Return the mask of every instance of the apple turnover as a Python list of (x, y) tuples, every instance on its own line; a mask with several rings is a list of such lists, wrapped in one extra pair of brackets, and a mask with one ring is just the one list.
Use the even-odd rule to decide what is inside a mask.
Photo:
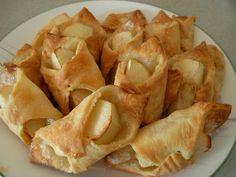
[(147, 104), (144, 110), (144, 115), (142, 124), (148, 124), (160, 118), (162, 114), (163, 107), (166, 87), (168, 68), (168, 61), (164, 51), (160, 43), (156, 37), (152, 37), (141, 45), (135, 48), (131, 47), (123, 51), (119, 56), (117, 69), (115, 77), (115, 84), (127, 91), (131, 93), (139, 93), (147, 95), (148, 100)]
[[(216, 73), (216, 69), (213, 54), (211, 55), (209, 51), (208, 47), (204, 41), (201, 44), (194, 48), (184, 53), (175, 56), (170, 59), (170, 69), (175, 69), (179, 71), (182, 75), (182, 79), (179, 87), (177, 93), (177, 97), (170, 105), (168, 109), (168, 114), (176, 110), (186, 108), (190, 106), (195, 102), (202, 101), (214, 101), (215, 94), (217, 95), (219, 94), (214, 91), (215, 85)], [(222, 79), (219, 79), (219, 82), (222, 82)], [(171, 88), (166, 87), (170, 90)], [(220, 89), (220, 86), (217, 87)]]
[(73, 40), (84, 40), (86, 43), (90, 52), (93, 55), (96, 62), (99, 62), (100, 57), (103, 44), (106, 37), (106, 33), (105, 31), (97, 20), (93, 15), (91, 12), (89, 12), (87, 8), (83, 8), (82, 10), (68, 20), (63, 23), (54, 26), (50, 32), (50, 33), (65, 37), (76, 38)]
[(66, 37), (62, 38), (59, 36), (52, 34), (48, 34), (44, 42), (41, 71), (46, 83), (47, 83), (52, 94), (54, 98), (58, 104), (63, 113), (66, 114), (83, 100), (87, 96), (97, 89), (105, 85), (105, 82), (100, 70), (95, 61), (94, 58), (89, 51), (86, 44), (84, 40), (77, 40), (76, 38)]
[(136, 26), (128, 24), (125, 24), (125, 25), (116, 30), (104, 43), (101, 59), (101, 70), (104, 77), (107, 83), (112, 83), (118, 58), (121, 51), (126, 49), (127, 47), (131, 46), (138, 46), (142, 44), (143, 40), (143, 28), (140, 26)]
[(56, 120), (62, 117), (62, 115), (52, 104), (48, 99), (46, 95), (25, 75), (22, 69), (17, 69), (16, 71), (12, 71), (8, 72), (6, 68), (2, 68), (1, 75), (0, 101), (0, 115), (2, 119), (6, 124), (9, 128), (12, 131), (26, 144), (30, 144), (31, 140), (34, 136), (36, 131), (41, 127), (43, 127), (55, 120)]
[(204, 102), (199, 102), (186, 109), (180, 110), (174, 112), (166, 118), (160, 120), (152, 123), (141, 128), (135, 138), (130, 145), (112, 153), (106, 157), (106, 162), (116, 168), (139, 174), (145, 176), (158, 176), (165, 175), (176, 172), (193, 163), (197, 157), (198, 153), (206, 151), (211, 147), (211, 138), (210, 136), (212, 132), (226, 121), (231, 111), (231, 106), (226, 104), (219, 104)]
[(134, 24), (136, 26), (142, 26), (142, 27), (147, 24), (146, 18), (140, 10), (134, 10), (134, 11), (123, 13), (112, 13), (107, 16), (102, 24), (102, 25), (107, 31), (112, 33), (113, 32), (117, 29), (121, 27), (123, 25), (128, 23), (130, 24)]
[(141, 95), (128, 94), (115, 86), (107, 86), (101, 88), (86, 98), (74, 109), (68, 115), (48, 126), (37, 131), (36, 136), (35, 136), (31, 145), (31, 161), (49, 166), (51, 166), (63, 171), (70, 173), (77, 173), (85, 170), (97, 161), (114, 151), (129, 144), (136, 134), (142, 119), (142, 111), (145, 104), (145, 97)]

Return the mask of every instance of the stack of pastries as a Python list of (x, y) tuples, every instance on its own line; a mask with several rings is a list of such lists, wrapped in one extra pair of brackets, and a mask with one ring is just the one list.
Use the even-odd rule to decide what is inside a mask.
[(163, 11), (158, 12), (149, 23), (141, 11), (137, 10), (125, 13), (109, 14), (101, 24), (88, 9), (84, 8), (72, 17), (64, 13), (54, 18), (44, 27), (35, 36), (31, 45), (26, 44), (16, 53), (15, 58), (1, 66), (0, 79), (0, 115), (3, 121), (30, 149), (30, 160), (35, 163), (46, 165), (70, 173), (78, 173), (86, 170), (92, 165), (103, 158), (108, 165), (112, 167), (146, 176), (158, 176), (176, 172), (195, 162), (199, 153), (205, 152), (211, 148), (211, 134), (225, 123), (231, 111), (231, 105), (218, 103), (225, 72), (224, 59), (222, 54), (216, 46), (204, 42), (194, 47), (194, 28), (195, 16), (169, 16)]

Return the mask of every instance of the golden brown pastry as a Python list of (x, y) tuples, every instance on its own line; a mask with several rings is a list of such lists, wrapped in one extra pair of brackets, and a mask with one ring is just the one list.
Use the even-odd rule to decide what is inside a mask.
[(181, 50), (184, 51), (191, 50), (189, 49), (193, 48), (194, 36), (194, 29), (195, 17), (193, 16), (173, 16), (172, 18), (178, 22), (179, 24), (180, 30), (180, 34)]
[(202, 42), (201, 44), (194, 48), (184, 53), (175, 56), (170, 59), (170, 69), (175, 69), (179, 71), (182, 75), (182, 79), (181, 83), (179, 87), (178, 94), (177, 98), (171, 103), (168, 109), (168, 114), (176, 110), (186, 108), (190, 106), (195, 102), (202, 101), (214, 101), (214, 97), (215, 93), (214, 89), (216, 68), (215, 67), (214, 60), (211, 56), (209, 52), (208, 48), (205, 42)]
[(167, 15), (164, 11), (160, 11), (152, 20), (150, 23), (145, 26), (145, 38), (148, 39), (153, 36), (157, 36), (163, 44), (163, 46), (165, 50), (168, 57), (171, 57), (181, 52), (180, 43), (180, 32), (179, 23), (174, 20)]
[(212, 60), (214, 60), (215, 68), (214, 86), (214, 95), (213, 99), (214, 101), (218, 101), (220, 94), (221, 89), (222, 87), (225, 74), (225, 63), (223, 54), (222, 54), (216, 46), (212, 45), (207, 45), (208, 50), (211, 56)]
[(47, 83), (51, 92), (63, 113), (66, 114), (83, 100), (87, 96), (97, 89), (105, 85), (104, 79), (93, 57), (89, 51), (86, 44), (84, 40), (78, 40), (74, 38), (66, 37), (62, 38), (59, 36), (51, 34), (48, 34), (44, 42), (41, 71), (46, 83)]
[(164, 101), (166, 86), (168, 70), (168, 61), (164, 51), (160, 43), (156, 37), (152, 37), (141, 45), (135, 48), (134, 47), (126, 48), (119, 56), (119, 63), (117, 67), (114, 84), (131, 93), (140, 93), (144, 94), (148, 97), (148, 101), (144, 111), (143, 125), (148, 124), (160, 118), (163, 110)]
[(32, 42), (32, 47), (37, 50), (40, 51), (43, 44), (44, 39), (46, 34), (48, 34), (55, 25), (58, 25), (67, 21), (70, 19), (70, 16), (67, 15), (69, 14), (63, 13), (59, 15), (50, 20), (46, 26), (44, 27), (37, 33)]
[(35, 84), (39, 87), (48, 95), (49, 95), (47, 87), (40, 72), (41, 60), (41, 59), (38, 53), (35, 49), (33, 49), (31, 45), (27, 44), (25, 44), (16, 52), (16, 56), (11, 61), (7, 63), (7, 68), (12, 67), (14, 68), (16, 66), (22, 69), (28, 78)]
[(74, 38), (78, 40), (83, 40), (85, 41), (87, 45), (89, 50), (94, 57), (97, 63), (98, 62), (100, 58), (103, 44), (106, 37), (106, 33), (98, 21), (93, 15), (87, 8), (83, 8), (82, 10), (68, 20), (63, 23), (54, 26), (52, 30), (50, 32), (57, 35), (64, 37), (69, 37)]
[(115, 69), (119, 55), (122, 51), (129, 47), (133, 47), (141, 45), (143, 41), (143, 28), (140, 26), (138, 26), (127, 24), (121, 27), (114, 32), (104, 43), (101, 59), (101, 70), (104, 77), (107, 83), (109, 83), (109, 82), (113, 84), (112, 79), (112, 75)]
[(166, 88), (164, 104), (163, 112), (165, 116), (165, 111), (167, 110), (171, 103), (177, 99), (179, 89), (182, 81), (182, 77), (181, 73), (177, 70), (168, 70), (168, 76)]
[(37, 85), (36, 85), (24, 74), (23, 70), (19, 69), (18, 68), (16, 72), (12, 71), (10, 73), (2, 67), (1, 76), (0, 101), (1, 107), (0, 111), (0, 115), (3, 120), (7, 125), (11, 131), (12, 131), (26, 144), (30, 144), (31, 140), (34, 136), (36, 130), (37, 130), (41, 127), (45, 126), (51, 122), (62, 117), (62, 114), (56, 109)]
[(70, 173), (78, 173), (84, 171), (94, 163), (113, 151), (125, 146), (133, 139), (136, 134), (142, 119), (142, 111), (145, 104), (145, 97), (141, 95), (128, 94), (115, 86), (107, 86), (101, 88), (86, 98), (74, 109), (65, 117), (44, 128), (41, 128), (36, 134), (31, 145), (31, 161), (49, 166), (51, 166), (63, 171)]
[(124, 13), (112, 13), (107, 16), (102, 25), (108, 32), (113, 32), (117, 29), (121, 27), (123, 25), (127, 23), (131, 23), (135, 25), (136, 26), (143, 26), (147, 24), (146, 18), (140, 10), (135, 10), (130, 12)]
[(139, 174), (145, 176), (158, 176), (165, 175), (176, 172), (193, 163), (199, 152), (207, 151), (211, 146), (211, 139), (210, 135), (213, 131), (224, 123), (227, 119), (231, 111), (231, 106), (226, 104), (220, 104), (204, 102), (199, 102), (188, 108), (183, 110), (179, 110), (174, 112), (166, 118), (159, 120), (140, 129), (137, 135), (130, 145), (112, 153), (106, 157), (106, 162), (112, 166), (119, 169)]

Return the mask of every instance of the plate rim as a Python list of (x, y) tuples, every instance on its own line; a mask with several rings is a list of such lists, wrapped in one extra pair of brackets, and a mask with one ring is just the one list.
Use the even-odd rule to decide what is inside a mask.
[[(56, 6), (56, 7), (49, 9), (45, 10), (27, 18), (23, 22), (12, 28), (2, 37), (0, 39), (0, 43), (6, 39), (12, 32), (20, 26), (23, 25), (29, 21), (33, 18), (37, 18), (36, 17), (41, 15), (41, 14), (49, 12), (49, 11), (61, 8), (65, 6), (69, 6), (74, 4), (76, 5), (82, 3), (87, 3), (108, 2), (107, 0), (86, 0), (82, 1), (76, 2), (71, 2), (67, 1), (68, 3)], [(177, 15), (181, 15), (180, 14), (168, 9), (169, 8), (164, 8), (157, 5), (153, 4), (149, 2), (140, 2), (129, 0), (109, 0), (109, 2), (117, 2), (129, 3), (139, 5), (143, 5), (153, 7), (151, 8), (156, 7), (160, 9), (168, 12), (173, 13)], [(236, 66), (233, 65), (233, 63), (231, 59), (223, 47), (213, 38), (211, 34), (210, 34), (204, 29), (197, 24), (195, 22), (194, 26), (198, 28), (212, 39), (223, 52), (224, 54), (227, 58), (229, 62), (233, 69), (235, 75), (236, 73)], [(223, 167), (229, 159), (231, 156), (233, 152), (233, 150), (236, 146), (236, 139), (234, 136), (234, 142), (229, 152), (222, 162), (209, 177), (214, 177)], [(4, 174), (2, 174), (0, 171), (0, 175), (3, 175), (3, 177), (5, 177)], [(0, 48), (4, 49), (4, 50), (6, 49), (0, 46)], [(227, 120), (230, 121), (235, 121), (233, 120)]]

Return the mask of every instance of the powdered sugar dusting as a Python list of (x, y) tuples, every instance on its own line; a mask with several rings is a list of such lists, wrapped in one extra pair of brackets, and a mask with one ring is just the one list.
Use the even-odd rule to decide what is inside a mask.
[(7, 68), (2, 64), (0, 64), (0, 88), (5, 87), (3, 86), (13, 85), (15, 83), (16, 79), (15, 72), (9, 73), (11, 72), (8, 72)]

